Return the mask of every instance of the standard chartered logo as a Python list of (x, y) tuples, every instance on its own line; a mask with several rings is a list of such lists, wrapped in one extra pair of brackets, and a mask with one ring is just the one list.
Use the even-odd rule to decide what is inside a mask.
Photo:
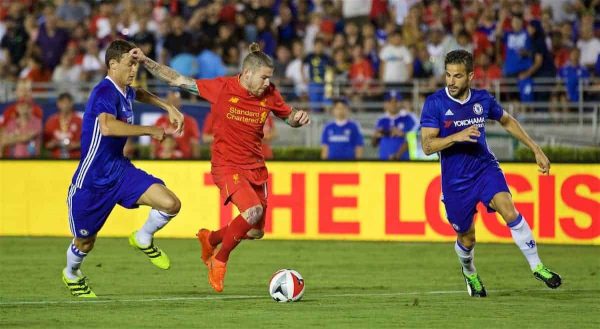
[(247, 110), (244, 110), (231, 106), (228, 111), (226, 115), (227, 120), (228, 119), (246, 123), (260, 124), (265, 122), (269, 111), (256, 112)]

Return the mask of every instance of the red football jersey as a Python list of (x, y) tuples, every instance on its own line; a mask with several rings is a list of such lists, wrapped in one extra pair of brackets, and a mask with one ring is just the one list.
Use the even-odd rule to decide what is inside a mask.
[(291, 113), (291, 107), (287, 105), (273, 84), (265, 90), (264, 94), (260, 97), (253, 96), (240, 84), (238, 75), (233, 77), (222, 77), (214, 79), (201, 79), (196, 81), (200, 96), (210, 102), (213, 121), (214, 142), (212, 148), (212, 166), (222, 166), (237, 167), (243, 169), (250, 169), (265, 167), (262, 149), (263, 127), (270, 112), (281, 118), (287, 118)]
[[(77, 114), (73, 113), (67, 126), (62, 129), (60, 123), (59, 115), (57, 113), (50, 116), (45, 125), (44, 130), (44, 141), (48, 142), (52, 140), (59, 140), (67, 139), (71, 141), (79, 142), (81, 138), (82, 120)], [(55, 147), (51, 152), (53, 158), (59, 158), (63, 157), (62, 151), (60, 147)], [(80, 158), (80, 149), (69, 150), (69, 159)]]

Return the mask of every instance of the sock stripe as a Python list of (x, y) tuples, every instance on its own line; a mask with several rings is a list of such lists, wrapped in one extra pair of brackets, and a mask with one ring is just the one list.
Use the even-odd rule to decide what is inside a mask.
[(472, 248), (468, 248), (463, 245), (457, 240), (456, 241), (456, 245), (462, 250), (466, 252), (470, 252), (473, 248), (472, 246)]
[(522, 222), (523, 218), (523, 217), (520, 213), (515, 220), (507, 224), (509, 228), (512, 228), (518, 225)]
[(169, 214), (165, 212), (161, 211), (157, 209), (153, 209), (151, 210), (155, 210), (163, 219), (168, 220), (176, 216), (176, 215)]
[(84, 257), (88, 254), (81, 251), (72, 243), (70, 246), (70, 249), (73, 254), (79, 257)]

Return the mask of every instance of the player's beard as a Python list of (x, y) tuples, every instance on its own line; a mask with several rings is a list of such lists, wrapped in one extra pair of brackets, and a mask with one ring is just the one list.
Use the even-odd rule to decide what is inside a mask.
[(466, 93), (469, 87), (468, 85), (465, 86), (461, 88), (457, 87), (453, 87), (456, 88), (457, 88), (457, 90), (453, 92), (452, 89), (451, 90), (449, 86), (448, 89), (448, 90), (451, 96), (457, 99), (461, 99)]

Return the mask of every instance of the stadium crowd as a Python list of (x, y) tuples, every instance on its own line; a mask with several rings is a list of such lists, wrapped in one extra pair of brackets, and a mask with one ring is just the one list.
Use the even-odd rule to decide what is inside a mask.
[[(80, 120), (72, 113), (73, 102), (85, 102), (85, 84), (97, 82), (105, 76), (104, 52), (110, 41), (120, 38), (134, 42), (149, 56), (189, 77), (207, 78), (238, 73), (249, 43), (256, 41), (275, 60), (274, 79), (276, 84), (294, 86), (283, 93), (287, 100), (307, 101), (313, 111), (322, 111), (325, 104), (335, 103), (332, 118), (340, 123), (347, 121), (354, 104), (364, 101), (380, 101), (393, 102), (384, 109), (393, 122), (378, 122), (374, 145), (383, 142), (382, 137), (401, 137), (417, 123), (402, 123), (406, 130), (399, 132), (387, 129), (394, 125), (398, 106), (408, 107), (401, 100), (412, 97), (411, 89), (417, 84), (432, 91), (444, 81), (444, 55), (452, 49), (467, 49), (475, 56), (475, 85), (490, 89), (499, 79), (515, 79), (518, 93), (508, 93), (507, 99), (523, 102), (578, 102), (581, 96), (580, 86), (600, 74), (600, 0), (344, 0), (244, 0), (240, 1), (218, 0), (133, 0), (111, 1), (60, 0), (50, 1), (19, 0), (0, 2), (0, 80), (14, 82), (16, 99), (0, 113), (0, 148), (3, 157), (37, 157), (44, 148), (54, 157), (77, 157)], [(203, 130), (190, 118), (190, 147), (179, 148), (180, 140), (152, 146), (152, 157), (177, 158), (197, 157), (196, 146), (202, 142), (210, 142), (210, 126), (204, 125)], [(43, 89), (38, 83), (51, 82), (57, 91), (57, 114), (43, 123), (41, 110), (30, 95)], [(352, 157), (360, 158), (362, 137), (353, 138)], [(407, 157), (392, 150), (379, 153), (382, 159), (403, 159)], [(136, 84), (146, 86), (152, 77), (140, 68)], [(598, 98), (600, 87), (592, 85), (583, 96), (586, 100)], [(332, 158), (330, 148), (322, 153), (322, 158)], [(402, 109), (401, 116), (412, 115), (409, 109)], [(535, 90), (550, 81), (552, 87)], [(325, 130), (322, 145), (327, 145)], [(179, 96), (170, 95), (172, 102)], [(275, 135), (267, 132), (268, 140)]]

